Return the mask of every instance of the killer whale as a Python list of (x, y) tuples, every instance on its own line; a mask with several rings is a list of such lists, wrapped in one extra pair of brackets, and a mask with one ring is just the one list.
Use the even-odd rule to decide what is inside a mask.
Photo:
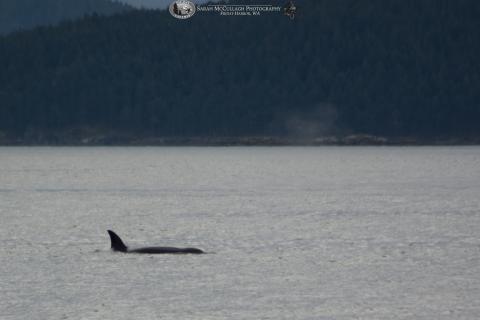
[(117, 251), (125, 253), (133, 253), (156, 254), (203, 254), (204, 252), (197, 248), (187, 248), (165, 247), (143, 247), (134, 249), (130, 249), (125, 245), (121, 239), (116, 233), (111, 230), (107, 230), (109, 234), (111, 241), (111, 248), (113, 251)]

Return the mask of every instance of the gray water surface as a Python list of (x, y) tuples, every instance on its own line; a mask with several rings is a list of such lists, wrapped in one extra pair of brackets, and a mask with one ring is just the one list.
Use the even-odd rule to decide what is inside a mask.
[[(0, 319), (381, 319), (479, 319), (480, 313), (480, 147), (386, 147), (255, 148), (0, 148)], [(211, 253), (204, 255), (136, 255), (111, 252), (107, 229), (114, 229), (129, 245), (195, 246)]]

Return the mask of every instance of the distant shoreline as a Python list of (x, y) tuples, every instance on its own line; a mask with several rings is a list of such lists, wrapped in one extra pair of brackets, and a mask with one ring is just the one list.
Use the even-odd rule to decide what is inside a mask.
[(243, 137), (137, 137), (126, 135), (116, 135), (99, 135), (84, 137), (44, 136), (39, 136), (24, 138), (19, 138), (0, 136), (0, 146), (457, 146), (480, 145), (480, 138), (440, 138), (436, 139), (418, 138), (389, 138), (371, 135), (358, 134), (339, 137), (335, 136), (308, 138), (263, 136)]

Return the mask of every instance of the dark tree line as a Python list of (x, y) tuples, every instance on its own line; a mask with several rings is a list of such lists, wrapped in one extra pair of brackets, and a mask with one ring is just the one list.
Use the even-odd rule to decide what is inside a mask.
[(202, 13), (183, 21), (175, 19), (164, 11), (134, 11), (110, 17), (91, 16), (74, 22), (66, 22), (57, 27), (42, 27), (0, 38), (0, 131), (21, 136), (31, 129), (44, 131), (83, 127), (92, 127), (156, 136), (211, 136), (286, 135), (306, 127), (314, 134), (365, 133), (389, 136), (438, 137), (479, 136), (480, 129), (480, 2), (476, 0), (297, 0), (299, 11), (294, 21), (280, 14), (264, 14), (260, 17), (225, 17)]
[(133, 9), (129, 6), (116, 1), (104, 0), (0, 0), (0, 34), (23, 29), (28, 29), (37, 26), (55, 24), (63, 20), (79, 18), (85, 15), (94, 13), (108, 15)]

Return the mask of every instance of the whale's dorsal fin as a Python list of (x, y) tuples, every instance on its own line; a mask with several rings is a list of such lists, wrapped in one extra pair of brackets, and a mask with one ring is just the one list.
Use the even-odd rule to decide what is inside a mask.
[(110, 230), (107, 230), (110, 236), (111, 242), (111, 247), (113, 251), (127, 252), (127, 248), (121, 239), (117, 234)]

